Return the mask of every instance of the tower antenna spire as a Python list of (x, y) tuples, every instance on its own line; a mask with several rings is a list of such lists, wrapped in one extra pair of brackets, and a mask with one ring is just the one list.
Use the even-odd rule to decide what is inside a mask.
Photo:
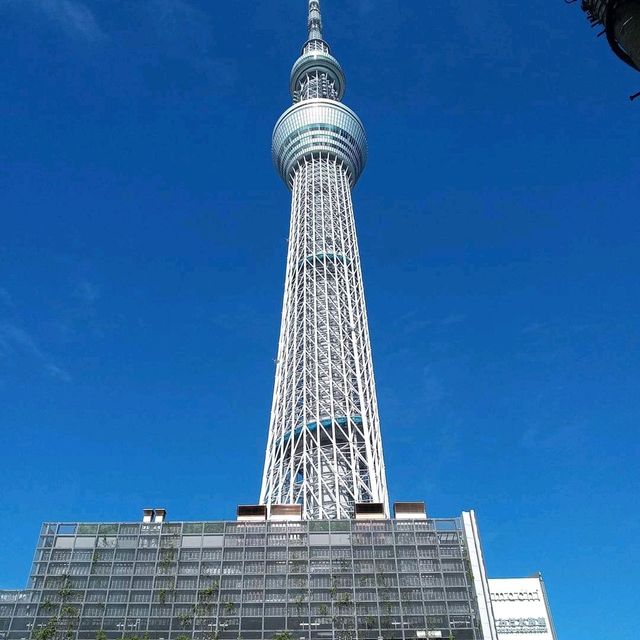
[(323, 40), (322, 20), (319, 0), (309, 0), (308, 25), (308, 40)]

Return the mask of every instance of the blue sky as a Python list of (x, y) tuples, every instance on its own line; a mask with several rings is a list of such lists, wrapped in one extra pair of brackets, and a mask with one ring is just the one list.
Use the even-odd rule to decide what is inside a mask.
[[(371, 160), (354, 196), (370, 320), (391, 499), (425, 499), (432, 515), (447, 516), (476, 508), (491, 576), (544, 573), (561, 640), (636, 636), (637, 536), (640, 303), (638, 104), (627, 101), (640, 87), (640, 78), (616, 59), (590, 28), (578, 6), (553, 0), (540, 7), (513, 1), (324, 0), (325, 33), (348, 74), (347, 101), (367, 125)], [(24, 586), (42, 520), (137, 520), (144, 506), (165, 506), (173, 519), (233, 518), (236, 504), (257, 501), (272, 389), (285, 260), (290, 195), (270, 166), (271, 126), (288, 103), (288, 72), (304, 39), (305, 1), (223, 2), (183, 0), (0, 0), (0, 412), (0, 588)]]

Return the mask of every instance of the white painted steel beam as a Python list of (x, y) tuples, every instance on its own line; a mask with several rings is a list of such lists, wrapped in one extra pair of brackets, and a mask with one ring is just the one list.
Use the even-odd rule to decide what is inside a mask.
[(301, 504), (305, 519), (353, 518), (355, 502), (381, 502), (388, 517), (389, 509), (370, 343), (351, 192), (366, 163), (367, 151), (364, 127), (354, 112), (340, 102), (346, 84), (342, 70), (323, 39), (319, 1), (309, 0), (309, 38), (292, 71), (291, 88), (294, 105), (285, 112), (274, 128), (272, 149), (275, 166), (292, 191), (291, 221), (283, 308), (272, 410), (260, 502), (264, 504)]

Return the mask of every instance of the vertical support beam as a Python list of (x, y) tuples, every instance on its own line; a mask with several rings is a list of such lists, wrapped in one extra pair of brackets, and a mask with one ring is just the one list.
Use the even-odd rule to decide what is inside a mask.
[(498, 640), (489, 588), (481, 545), (478, 530), (475, 512), (471, 511), (462, 513), (463, 525), (463, 531), (467, 545), (470, 567), (477, 599), (483, 640)]

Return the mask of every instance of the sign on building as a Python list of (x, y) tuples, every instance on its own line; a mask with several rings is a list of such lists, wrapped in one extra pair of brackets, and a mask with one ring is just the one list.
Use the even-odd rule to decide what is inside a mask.
[(529, 578), (488, 579), (490, 595), (497, 632), (499, 640), (556, 640), (550, 609), (542, 577), (538, 576)]

